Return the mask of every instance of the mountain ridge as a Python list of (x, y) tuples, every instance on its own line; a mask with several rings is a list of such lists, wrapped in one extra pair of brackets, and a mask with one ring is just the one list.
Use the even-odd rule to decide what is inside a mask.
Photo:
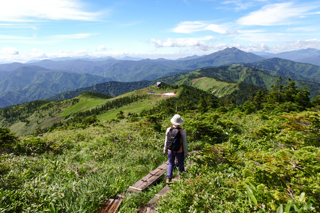
[(8, 72), (0, 82), (0, 108), (4, 107), (17, 104), (26, 102), (38, 99), (45, 99), (60, 93), (63, 92), (78, 88), (95, 85), (95, 84), (111, 80), (111, 79), (93, 75), (87, 74), (81, 74), (66, 72), (62, 72), (52, 71), (41, 67), (29, 66), (24, 67), (20, 67), (13, 71)]

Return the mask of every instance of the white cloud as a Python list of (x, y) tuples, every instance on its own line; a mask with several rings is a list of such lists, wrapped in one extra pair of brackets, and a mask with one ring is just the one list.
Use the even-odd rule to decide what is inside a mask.
[(252, 12), (248, 15), (239, 19), (238, 19), (237, 23), (241, 25), (252, 25), (267, 26), (278, 25), (289, 24), (287, 23), (290, 18), (300, 17), (304, 15), (308, 11), (315, 8), (315, 7), (299, 5), (293, 5), (293, 3), (289, 2), (286, 3), (272, 4), (264, 6), (261, 10), (256, 11)]
[(43, 52), (35, 48), (34, 49), (33, 48), (29, 54), (28, 52), (28, 57), (39, 60), (41, 59), (45, 59), (49, 57)]
[(208, 30), (222, 34), (226, 34), (227, 32), (228, 31), (219, 25), (213, 24), (209, 24), (211, 25), (206, 26), (205, 29)]
[[(205, 36), (207, 37), (195, 38), (178, 38), (176, 39), (168, 38), (163, 41), (155, 39), (150, 39), (150, 42), (154, 43), (158, 48), (161, 47), (194, 47), (205, 51), (208, 50), (209, 46), (210, 46), (208, 42), (213, 42), (215, 41), (214, 37), (212, 36)], [(207, 42), (203, 42), (206, 41), (208, 41)]]
[(180, 23), (179, 23), (177, 27), (173, 29), (173, 32), (180, 33), (191, 33), (199, 31), (204, 31), (207, 26), (208, 25), (204, 23), (199, 21), (189, 22), (191, 21), (185, 21)]
[(226, 25), (219, 25), (205, 22), (197, 21), (192, 21), (194, 22), (189, 21), (185, 21), (180, 23), (179, 22), (178, 26), (173, 29), (173, 32), (178, 33), (190, 33), (202, 31), (210, 31), (215, 32), (221, 34), (228, 34), (230, 35), (238, 33), (236, 32), (238, 31), (231, 30), (230, 31)]
[(56, 35), (52, 36), (52, 38), (57, 39), (81, 39), (86, 38), (95, 34), (83, 33), (81, 34), (77, 34), (61, 35)]
[(16, 48), (12, 47), (5, 47), (1, 49), (3, 50), (1, 51), (0, 52), (0, 53), (4, 54), (15, 55), (19, 55), (19, 52)]
[(90, 21), (97, 20), (102, 13), (100, 12), (87, 12), (83, 10), (84, 6), (79, 0), (27, 0), (11, 0), (1, 4), (0, 10), (0, 21), (9, 22), (23, 22), (34, 21), (39, 19), (46, 20), (73, 20)]
[(295, 32), (293, 31), (300, 32), (312, 32), (316, 31), (316, 27), (293, 27), (295, 28), (291, 28), (286, 31), (291, 32)]
[(239, 30), (239, 34), (235, 36), (235, 39), (252, 42), (262, 42), (287, 41), (288, 39), (288, 35), (285, 33), (276, 33), (266, 32), (262, 30)]
[(253, 6), (253, 2), (245, 2), (245, 3), (240, 0), (233, 0), (229, 1), (225, 1), (221, 3), (224, 4), (235, 4), (236, 6), (235, 10), (237, 11), (242, 10), (248, 9), (248, 8)]
[(175, 49), (176, 51), (168, 51), (165, 49), (158, 49), (155, 51), (147, 53), (130, 52), (122, 51), (103, 51), (101, 52), (84, 50), (72, 51), (44, 52), (38, 49), (34, 49), (22, 52), (13, 47), (7, 47), (0, 50), (0, 63), (19, 62), (25, 62), (34, 60), (52, 59), (66, 57), (76, 58), (89, 57), (104, 57), (111, 56), (117, 58), (125, 56), (148, 58), (171, 58), (171, 59), (184, 57), (197, 54), (198, 55), (203, 55), (206, 51), (213, 52), (227, 48), (235, 47), (247, 52), (261, 52), (263, 51), (275, 53), (310, 48), (315, 48), (320, 49), (320, 40), (318, 39), (301, 40), (285, 43), (281, 45), (274, 46), (266, 45), (263, 41), (259, 44), (255, 44), (243, 45), (239, 43), (213, 43), (214, 38), (210, 36), (209, 37), (184, 39), (166, 39), (162, 41), (154, 39), (149, 41), (160, 47), (181, 47)]
[(98, 45), (97, 51), (107, 51), (107, 49), (104, 45), (100, 45), (99, 47)]
[(271, 48), (270, 49), (271, 52), (277, 53), (281, 52), (292, 51), (302, 49), (313, 48), (320, 49), (320, 40), (315, 38), (316, 39), (300, 40), (294, 42), (290, 42), (280, 45), (275, 46)]
[(320, 11), (316, 12), (308, 13), (311, 15), (319, 15), (320, 13)]
[(254, 45), (250, 44), (250, 45), (242, 47), (241, 46), (241, 50), (248, 52), (266, 52), (270, 51), (270, 47), (263, 43), (256, 45)]

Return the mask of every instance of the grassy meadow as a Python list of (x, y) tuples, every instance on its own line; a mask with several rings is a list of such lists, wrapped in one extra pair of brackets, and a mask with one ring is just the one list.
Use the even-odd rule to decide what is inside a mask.
[[(320, 108), (317, 101), (311, 102), (303, 97), (302, 91), (289, 88), (279, 94), (283, 99), (277, 103), (276, 89), (268, 94), (259, 93), (241, 106), (225, 106), (209, 93), (186, 86), (175, 87), (169, 86), (158, 90), (155, 86), (132, 92), (115, 98), (106, 99), (83, 95), (69, 101), (40, 104), (30, 111), (27, 118), (50, 111), (59, 107), (60, 124), (46, 130), (40, 129), (32, 135), (16, 136), (6, 128), (0, 128), (1, 143), (0, 168), (0, 212), (96, 212), (107, 197), (111, 198), (124, 191), (152, 170), (167, 160), (166, 156), (162, 154), (165, 129), (170, 125), (170, 119), (177, 111), (184, 120), (182, 127), (186, 130), (188, 139), (188, 151), (198, 150), (185, 159), (192, 164), (187, 173), (182, 174), (181, 181), (170, 184), (173, 190), (159, 200), (157, 207), (157, 212), (320, 212), (320, 165), (319, 132)], [(136, 212), (139, 206), (144, 205), (165, 186), (165, 175), (159, 182), (137, 195), (126, 196), (118, 212)], [(109, 102), (117, 105), (110, 105), (108, 109), (94, 110)], [(168, 92), (177, 92), (171, 98), (159, 95)], [(127, 97), (140, 97), (133, 101), (125, 98)], [(296, 94), (291, 102), (292, 94)], [(62, 103), (69, 104), (63, 107)]]

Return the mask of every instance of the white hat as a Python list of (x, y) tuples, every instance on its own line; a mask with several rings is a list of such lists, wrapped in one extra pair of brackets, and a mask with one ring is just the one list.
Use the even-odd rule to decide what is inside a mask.
[(179, 114), (175, 114), (170, 121), (173, 125), (181, 125), (183, 122), (183, 120)]

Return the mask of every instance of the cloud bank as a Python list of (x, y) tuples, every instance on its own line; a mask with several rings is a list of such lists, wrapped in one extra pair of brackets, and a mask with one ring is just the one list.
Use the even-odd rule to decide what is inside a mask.
[(238, 32), (234, 30), (229, 30), (227, 25), (226, 24), (222, 25), (219, 25), (205, 22), (197, 21), (186, 21), (179, 23), (173, 30), (173, 32), (178, 33), (185, 33), (187, 34), (195, 32), (204, 31), (210, 31), (221, 34), (235, 34)]
[(1, 54), (17, 55), (19, 55), (19, 52), (16, 48), (12, 47), (6, 47), (2, 48), (2, 51), (0, 51)]
[(83, 10), (84, 6), (79, 0), (16, 0), (9, 0), (2, 4), (0, 8), (0, 21), (5, 22), (32, 22), (39, 19), (50, 20), (69, 20), (92, 21), (97, 20), (102, 13), (100, 12), (87, 12)]
[(289, 22), (291, 17), (292, 18), (300, 17), (306, 14), (306, 12), (311, 10), (315, 8), (316, 7), (311, 6), (293, 5), (293, 3), (291, 2), (286, 2), (288, 3), (270, 4), (265, 6), (261, 9), (260, 10), (249, 13), (249, 15), (243, 17), (237, 20), (237, 23), (241, 25), (247, 25), (254, 26), (252, 25), (266, 26), (281, 25), (288, 24), (288, 20)]
[(200, 49), (205, 51), (208, 50), (210, 41), (211, 42), (214, 42), (215, 40), (213, 36), (205, 36), (207, 37), (195, 38), (178, 38), (176, 39), (168, 38), (162, 41), (161, 40), (153, 39), (154, 38), (150, 39), (151, 44), (152, 43), (154, 43), (157, 48), (164, 47), (192, 47)]

